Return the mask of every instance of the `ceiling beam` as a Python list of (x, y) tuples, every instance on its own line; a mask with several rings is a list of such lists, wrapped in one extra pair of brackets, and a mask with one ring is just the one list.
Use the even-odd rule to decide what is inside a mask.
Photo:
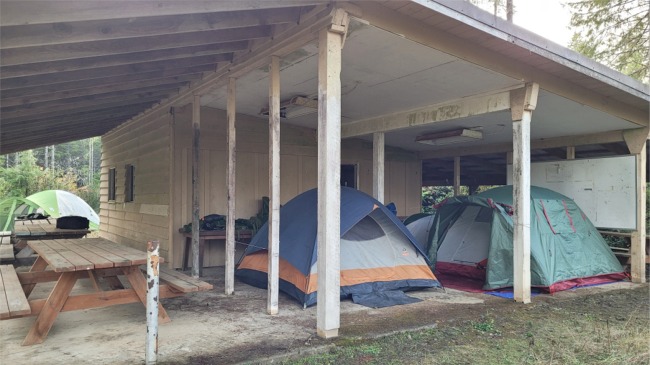
[(228, 53), (208, 56), (190, 57), (180, 59), (138, 63), (123, 65), (71, 71), (4, 79), (0, 82), (0, 90), (51, 84), (69, 81), (76, 81), (89, 79), (111, 77), (157, 71), (188, 68), (208, 64), (213, 65), (216, 71), (216, 64), (223, 62), (229, 62), (232, 57)]
[[(623, 131), (612, 131), (585, 135), (570, 136), (551, 138), (537, 139), (531, 141), (531, 149), (537, 149), (556, 148), (570, 146), (576, 146), (619, 142), (623, 141)], [(434, 158), (461, 156), (478, 155), (490, 153), (512, 152), (512, 143), (500, 143), (489, 145), (476, 145), (446, 149), (427, 151), (422, 151), (418, 153), (419, 158), (423, 160)]]
[(10, 118), (2, 115), (2, 125), (12, 122), (25, 121), (33, 119), (41, 119), (49, 117), (58, 117), (88, 112), (96, 112), (98, 113), (105, 110), (110, 110), (118, 108), (129, 108), (138, 106), (143, 110), (155, 103), (156, 99), (151, 100), (132, 100), (92, 106), (79, 108), (48, 112), (44, 112), (34, 115), (32, 114), (20, 115)]
[(36, 46), (8, 49), (0, 49), (0, 65), (4, 66), (90, 57), (101, 56), (107, 56), (115, 54), (139, 52), (217, 43), (249, 40), (259, 38), (268, 38), (272, 32), (272, 26), (258, 26), (241, 28), (196, 32), (180, 33), (160, 36), (118, 39), (55, 45)]
[[(372, 2), (362, 2), (354, 2), (355, 7), (360, 9), (358, 16), (373, 25), (397, 34), (421, 44), (444, 52), (480, 66), (523, 81), (539, 83), (540, 88), (582, 104), (589, 106), (647, 128), (649, 124), (647, 102), (644, 109), (631, 106), (590, 89), (526, 64), (509, 56), (492, 50), (480, 44), (470, 44), (467, 40), (448, 32)], [(444, 6), (431, 1), (428, 6)], [(348, 8), (347, 4), (342, 2), (341, 7)], [(355, 8), (350, 7), (351, 14), (358, 15), (353, 12)]]
[(42, 62), (0, 67), (0, 79), (46, 74), (56, 72), (63, 72), (104, 67), (126, 65), (147, 62), (178, 60), (191, 57), (222, 55), (223, 61), (228, 61), (233, 57), (230, 55), (226, 56), (223, 54), (231, 54), (234, 52), (248, 49), (249, 41), (239, 41), (237, 42), (216, 43), (210, 44), (131, 53), (126, 53), (104, 56), (89, 57), (76, 59)]
[(274, 35), (273, 38), (255, 47), (251, 51), (235, 57), (230, 67), (218, 70), (211, 74), (205, 76), (201, 81), (182, 91), (178, 95), (162, 101), (135, 118), (131, 122), (135, 123), (148, 118), (154, 118), (161, 113), (167, 113), (170, 107), (187, 105), (195, 95), (203, 95), (215, 89), (225, 86), (231, 77), (238, 78), (256, 68), (265, 66), (272, 55), (283, 56), (292, 52), (317, 38), (318, 31), (332, 22), (333, 13), (335, 9), (330, 5), (317, 7), (307, 14), (303, 14), (300, 24), (288, 27), (282, 32)]
[(34, 135), (29, 138), (22, 139), (4, 140), (4, 136), (0, 136), (0, 154), (6, 154), (25, 150), (25, 144), (28, 144), (29, 148), (35, 148), (63, 143), (102, 135), (109, 130), (114, 128), (122, 122), (120, 121), (109, 121), (102, 125), (101, 128), (94, 128), (90, 129), (78, 128), (74, 131), (69, 131), (62, 133), (57, 133), (45, 135)]
[(158, 16), (189, 14), (198, 14), (218, 12), (268, 9), (285, 7), (319, 5), (329, 3), (329, 0), (278, 0), (270, 1), (248, 0), (191, 1), (184, 0), (168, 1), (124, 1), (120, 0), (104, 1), (89, 1), (85, 0), (67, 1), (33, 0), (29, 1), (17, 0), (3, 0), (0, 4), (0, 24), (7, 25), (42, 24), (115, 19), (127, 17), (132, 18), (142, 18)]
[(87, 112), (72, 114), (68, 114), (56, 116), (50, 116), (48, 115), (42, 118), (29, 119), (25, 120), (11, 120), (3, 119), (2, 124), (3, 132), (11, 129), (12, 128), (22, 128), (34, 124), (45, 126), (65, 126), (65, 122), (87, 121), (91, 122), (96, 120), (116, 118), (120, 117), (125, 119), (138, 113), (142, 110), (143, 105), (137, 104), (133, 106), (119, 107), (108, 109), (104, 109), (94, 112)]
[(21, 88), (4, 90), (0, 94), (0, 100), (11, 98), (21, 97), (54, 93), (63, 91), (89, 89), (111, 85), (118, 85), (145, 81), (149, 82), (158, 80), (164, 83), (164, 79), (189, 77), (192, 80), (198, 80), (203, 76), (203, 72), (214, 71), (214, 65), (209, 64), (186, 68), (167, 70), (161, 70), (150, 72), (112, 77), (104, 77), (86, 80), (75, 81)]
[(420, 126), (477, 115), (510, 109), (510, 90), (501, 90), (496, 92), (482, 94), (464, 98), (397, 113), (346, 123), (341, 127), (341, 138), (347, 138), (370, 134), (378, 132), (388, 132), (416, 126)]
[(247, 27), (288, 23), (297, 23), (303, 7), (245, 11), (156, 16), (151, 16), (136, 18), (127, 13), (122, 13), (119, 18), (100, 20), (60, 22), (45, 24), (28, 24), (7, 26), (3, 25), (0, 29), (0, 47), (4, 49), (35, 46), (71, 43), (140, 37), (147, 37), (171, 34)]
[(201, 74), (193, 74), (191, 75), (174, 77), (168, 78), (138, 81), (115, 84), (105, 85), (89, 88), (55, 92), (35, 95), (28, 95), (23, 97), (19, 97), (0, 99), (0, 106), (4, 107), (28, 104), (87, 96), (102, 94), (113, 92), (126, 91), (126, 92), (156, 86), (179, 87), (188, 85), (190, 81), (200, 78)]

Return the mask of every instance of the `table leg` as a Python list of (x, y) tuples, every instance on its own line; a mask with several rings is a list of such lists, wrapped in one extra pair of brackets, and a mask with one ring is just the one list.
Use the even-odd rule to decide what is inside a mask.
[[(40, 272), (45, 271), (48, 265), (47, 263), (42, 257), (38, 256), (36, 260), (32, 266), (29, 271), (32, 272)], [(27, 284), (23, 286), (23, 289), (27, 298), (28, 298), (36, 284)]]
[(45, 303), (41, 311), (22, 344), (24, 346), (30, 345), (43, 342), (52, 326), (61, 309), (67, 300), (79, 276), (79, 272), (66, 272), (62, 273)]
[[(123, 268), (124, 273), (128, 280), (131, 286), (134, 290), (142, 303), (146, 307), (147, 283), (145, 278), (143, 274), (138, 267), (133, 266), (129, 267)], [(171, 321), (162, 305), (159, 300), (158, 308), (159, 314), (159, 323), (167, 323)]]
[(202, 275), (203, 262), (205, 243), (205, 239), (201, 239), (200, 237), (199, 242), (199, 266), (198, 270), (199, 276), (200, 278)]

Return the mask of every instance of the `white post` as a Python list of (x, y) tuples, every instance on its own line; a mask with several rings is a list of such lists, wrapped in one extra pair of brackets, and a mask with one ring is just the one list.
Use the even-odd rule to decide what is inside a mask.
[(647, 146), (644, 142), (640, 151), (635, 154), (636, 162), (636, 174), (637, 196), (636, 212), (637, 222), (636, 221), (637, 229), (632, 233), (631, 242), (631, 278), (634, 283), (646, 283), (646, 259), (647, 255), (646, 248), (646, 196), (647, 192), (646, 183), (646, 164), (647, 160), (646, 153)]
[(157, 363), (158, 344), (158, 326), (159, 292), (159, 241), (155, 240), (147, 243), (147, 294), (147, 303), (146, 307), (147, 315), (147, 327), (146, 350), (145, 359), (147, 365)]
[(227, 197), (226, 247), (225, 284), (225, 294), (230, 295), (234, 294), (235, 249), (236, 194), (236, 99), (236, 78), (230, 78), (228, 86), (227, 107), (228, 129), (227, 137), (228, 149), (228, 160), (227, 183), (228, 188)]
[(318, 132), (318, 254), (317, 268), (318, 274), (317, 333), (322, 338), (337, 337), (340, 324), (340, 198), (341, 114), (341, 50), (347, 22), (347, 14), (343, 14), (343, 27), (332, 25), (330, 29), (323, 29), (319, 36), (319, 58), (318, 93), (319, 99)]
[(511, 109), (513, 124), (513, 195), (514, 217), (513, 248), (513, 291), (515, 302), (530, 303), (531, 299), (530, 246), (530, 214), (531, 210), (530, 189), (530, 154), (531, 150), (530, 137), (530, 125), (533, 111), (536, 106), (538, 92), (539, 88), (537, 84), (527, 84), (524, 89), (515, 90), (511, 91)]
[(453, 188), (454, 196), (459, 196), (460, 194), (460, 188), (461, 184), (460, 177), (460, 156), (455, 156), (454, 159), (454, 173)]
[(280, 61), (278, 56), (271, 56), (269, 98), (269, 194), (270, 192), (268, 227), (268, 280), (267, 311), (269, 315), (274, 315), (278, 314), (279, 267), (279, 250), (280, 238), (279, 234), (280, 224), (280, 66), (279, 68)]
[(193, 101), (192, 127), (193, 133), (192, 164), (192, 251), (192, 277), (197, 278), (201, 276), (202, 262), (200, 262), (199, 247), (199, 234), (200, 236), (199, 217), (200, 208), (199, 201), (199, 170), (200, 126), (200, 96), (195, 94)]
[(530, 289), (530, 168), (530, 130), (531, 112), (525, 110), (523, 120), (513, 122), (513, 195), (514, 215), (513, 254), (514, 276), (514, 300), (528, 304), (531, 300)]
[(373, 194), (374, 198), (383, 204), (384, 203), (385, 171), (384, 167), (385, 165), (385, 136), (384, 132), (373, 133)]

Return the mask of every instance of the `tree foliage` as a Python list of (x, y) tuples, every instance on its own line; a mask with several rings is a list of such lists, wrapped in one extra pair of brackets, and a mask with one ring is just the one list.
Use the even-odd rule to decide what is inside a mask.
[(650, 43), (650, 0), (573, 0), (567, 3), (572, 10), (571, 26), (574, 32), (570, 48), (644, 82), (648, 82), (649, 73)]
[[(52, 148), (48, 146), (48, 153), (45, 152), (45, 148), (30, 150), (8, 155), (0, 156), (0, 200), (9, 197), (26, 197), (32, 194), (43, 190), (56, 189), (69, 191), (79, 196), (98, 212), (99, 210), (99, 176), (101, 152), (101, 140), (96, 138), (58, 145), (54, 147), (54, 159), (52, 159)], [(49, 156), (46, 163), (45, 155)]]

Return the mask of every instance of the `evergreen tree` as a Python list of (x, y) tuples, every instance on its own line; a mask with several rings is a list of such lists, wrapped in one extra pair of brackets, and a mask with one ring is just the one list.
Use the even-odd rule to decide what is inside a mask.
[(650, 0), (573, 0), (568, 3), (573, 12), (571, 22), (574, 33), (570, 48), (575, 50), (637, 79), (647, 83), (649, 79), (650, 55)]

